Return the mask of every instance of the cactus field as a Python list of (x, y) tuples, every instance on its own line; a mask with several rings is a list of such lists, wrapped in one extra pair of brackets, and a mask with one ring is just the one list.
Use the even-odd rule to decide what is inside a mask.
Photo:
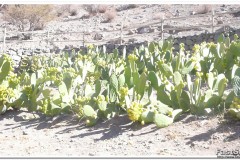
[[(159, 136), (162, 130), (165, 134), (169, 129), (169, 141), (184, 133), (174, 129), (175, 123), (179, 124), (178, 128), (183, 127), (187, 117), (194, 118), (188, 122), (195, 125), (196, 133), (206, 127), (196, 121), (202, 118), (218, 125), (217, 118), (221, 117), (221, 122), (237, 127), (240, 119), (240, 41), (237, 34), (231, 42), (229, 37), (222, 35), (218, 38), (218, 43), (206, 43), (196, 44), (191, 51), (186, 51), (182, 43), (177, 53), (173, 53), (173, 43), (171, 38), (162, 42), (152, 42), (146, 47), (135, 48), (132, 53), (127, 53), (124, 49), (122, 55), (117, 49), (110, 53), (106, 53), (106, 49), (89, 45), (86, 54), (82, 51), (76, 52), (56, 54), (49, 56), (40, 56), (24, 57), (18, 67), (7, 54), (2, 54), (0, 61), (0, 115), (2, 120), (7, 117), (16, 117), (16, 114), (24, 112), (28, 113), (28, 117), (22, 117), (26, 123), (38, 124), (37, 130), (41, 129), (40, 123), (42, 119), (51, 119), (53, 123), (62, 117), (72, 117), (65, 126), (71, 123), (79, 130), (88, 130), (85, 135), (93, 133), (96, 126), (107, 123), (111, 130), (124, 136), (124, 130), (137, 130), (127, 137), (133, 136), (152, 126)], [(130, 127), (122, 127), (119, 131), (119, 126), (129, 122)], [(162, 150), (158, 155), (168, 155), (167, 151)], [(53, 128), (58, 125), (52, 125), (48, 128)], [(190, 146), (198, 145), (191, 142)], [(125, 142), (131, 145), (131, 140)], [(240, 145), (238, 140), (235, 145)], [(149, 135), (154, 137), (150, 131)], [(207, 121), (206, 125), (211, 126)], [(192, 129), (187, 125), (186, 128)]]

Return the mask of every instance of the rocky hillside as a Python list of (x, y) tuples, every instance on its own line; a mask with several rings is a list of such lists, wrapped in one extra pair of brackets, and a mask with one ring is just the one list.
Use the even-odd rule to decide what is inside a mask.
[[(6, 48), (9, 49), (25, 48), (45, 50), (47, 52), (54, 48), (62, 49), (66, 47), (73, 47), (75, 48), (83, 45), (83, 38), (82, 33), (63, 34), (66, 32), (84, 32), (89, 34), (84, 36), (85, 44), (93, 43), (97, 45), (109, 43), (119, 43), (121, 25), (123, 25), (123, 44), (136, 43), (140, 42), (157, 40), (161, 39), (161, 25), (160, 20), (164, 18), (164, 28), (187, 27), (202, 25), (208, 25), (212, 23), (211, 14), (211, 10), (214, 9), (215, 13), (223, 12), (227, 12), (240, 9), (239, 5), (223, 5), (219, 4), (215, 5), (192, 5), (178, 4), (170, 5), (162, 4), (130, 5), (125, 4), (123, 5), (54, 5), (54, 10), (55, 18), (49, 22), (40, 30), (38, 30), (39, 34), (27, 34), (30, 36), (14, 33), (7, 33), (7, 41)], [(207, 32), (211, 32), (211, 28), (200, 27), (193, 29), (164, 31), (164, 38), (172, 35), (176, 37), (182, 37), (188, 35), (196, 35)], [(214, 21), (215, 25), (229, 23), (231, 23), (230, 27), (234, 28), (238, 28), (239, 24), (238, 20), (239, 20), (238, 14), (223, 14), (225, 15), (215, 16)], [(4, 19), (6, 10), (3, 9), (1, 15), (1, 20), (0, 25), (3, 33), (5, 27), (8, 32), (17, 31), (17, 27), (8, 22)], [(186, 16), (187, 17), (193, 15), (207, 15), (202, 17), (189, 18), (178, 20), (167, 20), (170, 18)], [(34, 41), (21, 43), (13, 41), (17, 39), (28, 39)], [(47, 44), (46, 38), (49, 38), (51, 43)], [(147, 25), (153, 22), (157, 23), (153, 25)], [(221, 28), (217, 27), (214, 29), (217, 30)], [(53, 33), (59, 33), (54, 35)]]

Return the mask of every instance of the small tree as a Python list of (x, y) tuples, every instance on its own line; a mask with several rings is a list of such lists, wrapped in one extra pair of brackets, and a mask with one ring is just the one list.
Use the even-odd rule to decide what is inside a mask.
[(4, 16), (5, 14), (5, 20), (9, 22), (18, 27), (19, 31), (24, 31), (28, 30), (30, 31), (38, 29), (42, 29), (46, 24), (48, 22), (54, 19), (56, 17), (55, 16), (52, 12), (53, 8), (52, 5), (9, 5), (6, 10)]

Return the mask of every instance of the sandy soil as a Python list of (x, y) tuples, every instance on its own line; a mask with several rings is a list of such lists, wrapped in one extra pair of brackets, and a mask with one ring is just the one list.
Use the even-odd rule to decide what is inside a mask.
[(191, 115), (182, 115), (179, 120), (169, 127), (160, 129), (153, 124), (142, 126), (138, 123), (133, 123), (129, 121), (128, 117), (124, 116), (116, 117), (110, 120), (103, 121), (92, 127), (87, 127), (80, 121), (71, 115), (62, 115), (55, 118), (46, 117), (43, 115), (36, 114), (34, 119), (32, 114), (25, 111), (9, 111), (0, 117), (1, 122), (0, 131), (0, 156), (38, 156), (42, 157), (47, 156), (54, 157), (61, 156), (65, 157), (69, 156), (73, 157), (80, 156), (152, 156), (156, 157), (165, 156), (216, 156), (218, 150), (235, 150), (240, 148), (240, 123), (231, 120), (223, 119), (223, 115), (206, 117), (198, 117)]

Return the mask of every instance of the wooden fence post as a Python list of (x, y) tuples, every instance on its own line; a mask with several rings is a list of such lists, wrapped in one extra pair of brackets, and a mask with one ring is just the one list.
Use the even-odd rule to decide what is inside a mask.
[(214, 33), (214, 10), (212, 10), (212, 33)]
[(49, 29), (47, 32), (47, 44), (49, 47), (49, 39), (50, 35), (49, 34)]
[(83, 31), (83, 47), (85, 47), (85, 31)]
[(120, 35), (120, 45), (122, 45), (123, 33), (123, 22), (121, 22), (121, 26)]
[(164, 39), (163, 30), (164, 30), (163, 26), (164, 20), (162, 17), (161, 22), (161, 35), (162, 41)]
[(3, 44), (3, 51), (5, 54), (6, 48), (6, 33), (7, 31), (5, 27), (4, 31)]

